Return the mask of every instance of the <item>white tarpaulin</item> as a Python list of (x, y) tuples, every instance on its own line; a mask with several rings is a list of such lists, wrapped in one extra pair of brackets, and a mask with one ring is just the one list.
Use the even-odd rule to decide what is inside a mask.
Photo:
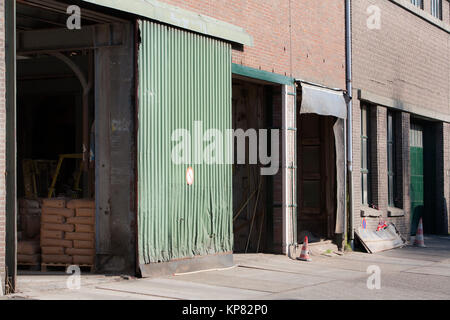
[(329, 89), (304, 83), (301, 83), (302, 89), (302, 102), (301, 104), (300, 113), (313, 113), (326, 116), (334, 116), (341, 119), (347, 119), (347, 105), (342, 91)]

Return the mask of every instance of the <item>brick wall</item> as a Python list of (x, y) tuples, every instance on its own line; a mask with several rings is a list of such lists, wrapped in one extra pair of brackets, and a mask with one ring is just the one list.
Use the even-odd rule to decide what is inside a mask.
[[(354, 196), (353, 200), (354, 228), (358, 228), (363, 220), (361, 211), (365, 211), (369, 228), (375, 228), (380, 218), (394, 223), (407, 239), (410, 231), (410, 185), (409, 132), (411, 118), (414, 114), (397, 111), (396, 124), (397, 131), (396, 138), (396, 177), (401, 183), (397, 185), (397, 193), (400, 197), (395, 205), (399, 209), (395, 213), (399, 216), (391, 216), (388, 205), (386, 120), (388, 108), (374, 104), (370, 106), (370, 119), (372, 126), (371, 166), (372, 172), (372, 199), (378, 210), (366, 210), (361, 204), (361, 123), (360, 107), (362, 102), (358, 99), (358, 90), (363, 90), (384, 98), (396, 100), (400, 108), (402, 103), (434, 111), (444, 115), (450, 115), (450, 83), (449, 79), (450, 69), (450, 34), (390, 1), (384, 0), (360, 0), (352, 2), (353, 60), (353, 83), (354, 87), (353, 116), (353, 184)], [(436, 122), (437, 147), (436, 158), (437, 184), (436, 189), (437, 215), (445, 215), (448, 222), (450, 185), (449, 170), (450, 150), (450, 128), (448, 123)], [(367, 7), (374, 5), (380, 9), (381, 29), (368, 29), (367, 24)], [(449, 2), (445, 0), (443, 4), (443, 21), (449, 23)]]
[(5, 161), (6, 143), (5, 121), (6, 117), (5, 102), (5, 34), (4, 3), (4, 0), (0, 1), (0, 77), (0, 174), (0, 247), (0, 295), (2, 295), (4, 283), (5, 257), (5, 227), (6, 223), (5, 210), (5, 177), (6, 165)]
[[(232, 58), (234, 63), (283, 75), (295, 77), (333, 87), (345, 89), (345, 1), (327, 0), (316, 1), (306, 0), (245, 0), (163, 0), (163, 2), (200, 13), (244, 28), (254, 39), (254, 47), (244, 47), (242, 51), (234, 48)], [(292, 28), (289, 27), (292, 20)]]
[[(363, 89), (378, 95), (443, 113), (450, 114), (450, 83), (449, 79), (450, 69), (450, 57), (449, 34), (390, 1), (384, 0), (361, 0), (352, 2), (353, 60), (353, 83), (355, 89)], [(367, 27), (367, 7), (374, 5), (380, 8), (381, 28), (372, 30)]]

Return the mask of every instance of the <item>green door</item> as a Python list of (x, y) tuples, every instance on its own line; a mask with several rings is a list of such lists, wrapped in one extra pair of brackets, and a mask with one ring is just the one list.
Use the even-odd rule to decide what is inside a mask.
[(415, 235), (417, 230), (419, 219), (423, 215), (424, 201), (424, 163), (423, 140), (423, 127), (417, 124), (411, 123), (410, 130), (410, 160), (411, 176), (410, 180), (411, 182), (410, 189), (411, 211), (411, 235)]
[[(209, 145), (204, 133), (211, 128), (225, 135), (227, 129), (232, 128), (231, 115), (231, 44), (148, 21), (140, 21), (139, 72), (138, 149), (137, 169), (138, 175), (138, 249), (140, 266), (155, 263), (198, 256), (231, 252), (233, 243), (232, 212), (232, 166), (223, 162), (205, 163), (198, 152)], [(179, 133), (183, 133), (184, 152), (180, 153), (176, 151), (181, 142)], [(173, 155), (183, 155), (186, 161), (174, 161)]]

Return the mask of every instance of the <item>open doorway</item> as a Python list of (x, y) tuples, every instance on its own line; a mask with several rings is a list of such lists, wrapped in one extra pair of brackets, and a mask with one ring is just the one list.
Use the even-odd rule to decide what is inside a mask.
[(132, 274), (136, 271), (134, 172), (135, 155), (134, 151), (135, 89), (135, 27), (128, 17), (117, 17), (81, 8), (81, 30), (69, 30), (66, 25), (68, 5), (58, 1), (18, 1), (16, 10), (17, 66), (17, 123), (16, 127), (17, 147), (17, 263), (18, 269), (37, 271), (65, 271), (66, 267), (76, 264), (83, 271), (107, 273), (119, 272)]
[[(18, 269), (45, 271), (49, 268), (60, 268), (64, 270), (69, 265), (74, 264), (94, 270), (95, 259), (95, 156), (94, 95), (95, 91), (93, 57), (93, 50), (88, 48), (80, 48), (69, 50), (66, 46), (71, 36), (61, 39), (61, 49), (56, 48), (58, 39), (53, 37), (52, 30), (64, 30), (65, 14), (32, 3), (18, 2), (17, 7), (17, 33), (19, 40), (17, 52), (17, 104), (16, 108), (17, 160), (17, 261)], [(33, 32), (42, 32), (42, 40), (53, 42), (51, 49), (42, 44), (39, 49), (39, 34), (34, 33), (35, 40), (30, 38)], [(86, 25), (93, 25), (92, 21), (81, 21)], [(49, 30), (47, 38), (42, 30)]]
[[(274, 251), (273, 235), (274, 231), (274, 176), (261, 174), (262, 164), (258, 163), (251, 163), (249, 154), (250, 144), (259, 155), (260, 148), (259, 141), (261, 137), (259, 129), (271, 130), (276, 124), (277, 119), (281, 119), (281, 103), (276, 104), (281, 100), (280, 96), (281, 88), (261, 81), (250, 81), (236, 77), (233, 80), (232, 120), (234, 130), (241, 129), (251, 136), (252, 130), (256, 135), (258, 141), (247, 137), (245, 149), (246, 159), (246, 164), (238, 164), (235, 157), (233, 168), (233, 213), (234, 253), (266, 253)], [(271, 154), (272, 148), (270, 144), (271, 139), (269, 134), (268, 140), (268, 154)], [(280, 169), (278, 176), (282, 175)]]
[(317, 242), (331, 239), (334, 240), (336, 219), (336, 165), (335, 142), (333, 128), (336, 121), (336, 117), (326, 116), (322, 116), (315, 114), (302, 114), (298, 115), (299, 123), (299, 138), (297, 141), (299, 170), (298, 177), (298, 191), (299, 207), (297, 221), (297, 227), (298, 241), (302, 241), (306, 235), (311, 242)]
[(445, 199), (441, 194), (438, 176), (442, 175), (442, 171), (439, 171), (442, 164), (443, 159), (439, 159), (437, 151), (443, 147), (439, 143), (442, 139), (442, 125), (438, 123), (417, 118), (412, 118), (410, 126), (410, 175), (411, 227), (411, 235), (415, 236), (421, 217), (423, 222), (423, 232), (427, 234), (446, 234), (447, 230), (445, 220), (448, 218), (438, 209), (442, 206), (445, 206)]

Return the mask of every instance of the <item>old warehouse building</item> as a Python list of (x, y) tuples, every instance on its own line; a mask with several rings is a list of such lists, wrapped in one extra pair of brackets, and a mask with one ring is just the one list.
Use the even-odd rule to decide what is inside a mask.
[[(17, 265), (17, 244), (22, 231), (16, 225), (21, 200), (28, 194), (42, 198), (64, 199), (77, 198), (95, 199), (95, 269), (99, 272), (121, 272), (146, 276), (232, 265), (232, 252), (258, 252), (294, 254), (296, 246), (307, 234), (313, 241), (330, 240), (342, 247), (345, 230), (345, 131), (346, 123), (345, 1), (250, 1), (248, 5), (211, 1), (123, 1), (101, 0), (72, 1), (22, 0), (3, 3), (6, 63), (5, 158), (4, 205), (0, 221), (4, 226), (0, 268), (13, 288)], [(171, 136), (176, 128), (192, 132), (199, 120), (205, 129), (279, 130), (279, 143), (271, 142), (267, 149), (273, 154), (278, 143), (280, 159), (275, 175), (261, 176), (260, 171), (268, 164), (172, 163), (171, 158), (173, 143)], [(65, 155), (55, 186), (41, 177), (27, 189), (25, 163), (46, 163), (50, 170)], [(81, 29), (69, 30), (66, 26), (68, 4), (81, 7)], [(246, 153), (253, 147), (247, 144)]]

